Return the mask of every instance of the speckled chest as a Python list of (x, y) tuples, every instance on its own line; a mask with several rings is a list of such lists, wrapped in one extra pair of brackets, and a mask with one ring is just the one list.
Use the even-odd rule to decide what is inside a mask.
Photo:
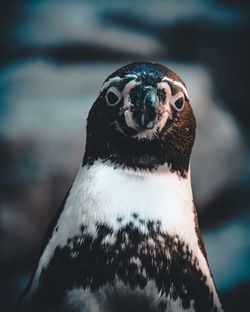
[(128, 223), (123, 225), (116, 231), (103, 223), (96, 224), (96, 233), (95, 237), (88, 233), (87, 226), (82, 226), (80, 234), (70, 239), (64, 247), (57, 247), (47, 267), (42, 270), (39, 279), (39, 286), (33, 299), (34, 305), (43, 311), (42, 307), (54, 309), (61, 306), (80, 311), (85, 307), (86, 311), (122, 311), (125, 302), (129, 311), (135, 311), (137, 304), (130, 305), (133, 301), (143, 303), (148, 302), (151, 311), (171, 311), (171, 307), (179, 306), (179, 310), (213, 311), (213, 295), (206, 284), (206, 279), (199, 267), (198, 262), (189, 248), (177, 235), (173, 237), (161, 231), (161, 221), (145, 221), (135, 214)]

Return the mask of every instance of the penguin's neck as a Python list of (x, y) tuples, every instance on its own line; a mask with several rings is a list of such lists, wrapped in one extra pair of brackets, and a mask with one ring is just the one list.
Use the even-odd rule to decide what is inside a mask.
[[(85, 154), (83, 160), (83, 166), (88, 165), (92, 165), (101, 158), (104, 161), (109, 161), (121, 167), (129, 169), (133, 171), (148, 170), (155, 172), (166, 164), (167, 164), (171, 172), (174, 172), (185, 178), (188, 174), (192, 143), (188, 144), (188, 139), (185, 135), (185, 140), (181, 137), (183, 133), (176, 132), (174, 136), (176, 140), (173, 140), (168, 137), (174, 134), (165, 127), (165, 130), (149, 139), (148, 137), (143, 138), (133, 137), (132, 134), (138, 133), (134, 130), (130, 128), (130, 136), (122, 134), (123, 130), (117, 123), (112, 123), (113, 127), (121, 129), (118, 131), (111, 128), (111, 131), (103, 131), (104, 128), (110, 130), (110, 127), (106, 125), (96, 127), (96, 120), (94, 120), (94, 125), (88, 121), (87, 138)], [(126, 120), (120, 120), (121, 124)], [(194, 139), (194, 134), (192, 133), (192, 140)], [(181, 147), (181, 154), (180, 151), (180, 145)]]

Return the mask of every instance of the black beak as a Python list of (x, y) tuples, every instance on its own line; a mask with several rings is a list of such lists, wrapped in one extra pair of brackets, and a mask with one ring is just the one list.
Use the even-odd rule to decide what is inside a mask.
[(133, 114), (133, 118), (136, 123), (140, 128), (145, 129), (151, 129), (154, 127), (156, 119), (156, 108), (159, 101), (156, 91), (153, 87), (149, 86), (139, 86), (131, 90), (130, 95), (131, 102), (133, 106), (132, 109)]

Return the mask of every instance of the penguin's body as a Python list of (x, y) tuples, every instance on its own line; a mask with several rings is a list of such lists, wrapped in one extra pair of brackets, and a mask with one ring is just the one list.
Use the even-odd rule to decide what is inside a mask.
[(40, 312), (51, 311), (93, 312), (154, 311), (221, 311), (221, 307), (207, 262), (206, 256), (199, 233), (191, 186), (189, 160), (195, 134), (195, 120), (189, 103), (185, 86), (181, 79), (162, 65), (146, 63), (134, 63), (120, 69), (109, 77), (104, 84), (99, 97), (92, 107), (88, 118), (86, 150), (82, 165), (51, 230), (37, 267), (22, 304), (23, 310)]

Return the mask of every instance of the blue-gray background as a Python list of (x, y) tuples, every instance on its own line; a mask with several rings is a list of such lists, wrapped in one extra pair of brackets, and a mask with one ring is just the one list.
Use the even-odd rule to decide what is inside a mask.
[(197, 136), (192, 159), (192, 172), (193, 188), (211, 268), (226, 311), (248, 311), (247, 304), (250, 293), (250, 182), (249, 115), (250, 111), (249, 94), (249, 40), (250, 34), (249, 1), (217, 0), (175, 0), (99, 1), (14, 0), (0, 2), (0, 188), (0, 311), (13, 311), (18, 297), (25, 286), (39, 251), (40, 244), (49, 222), (57, 209), (79, 167), (84, 150), (86, 118), (89, 109), (96, 97), (103, 80), (118, 67), (136, 60), (158, 61), (168, 66), (178, 73), (187, 84), (198, 125)]

